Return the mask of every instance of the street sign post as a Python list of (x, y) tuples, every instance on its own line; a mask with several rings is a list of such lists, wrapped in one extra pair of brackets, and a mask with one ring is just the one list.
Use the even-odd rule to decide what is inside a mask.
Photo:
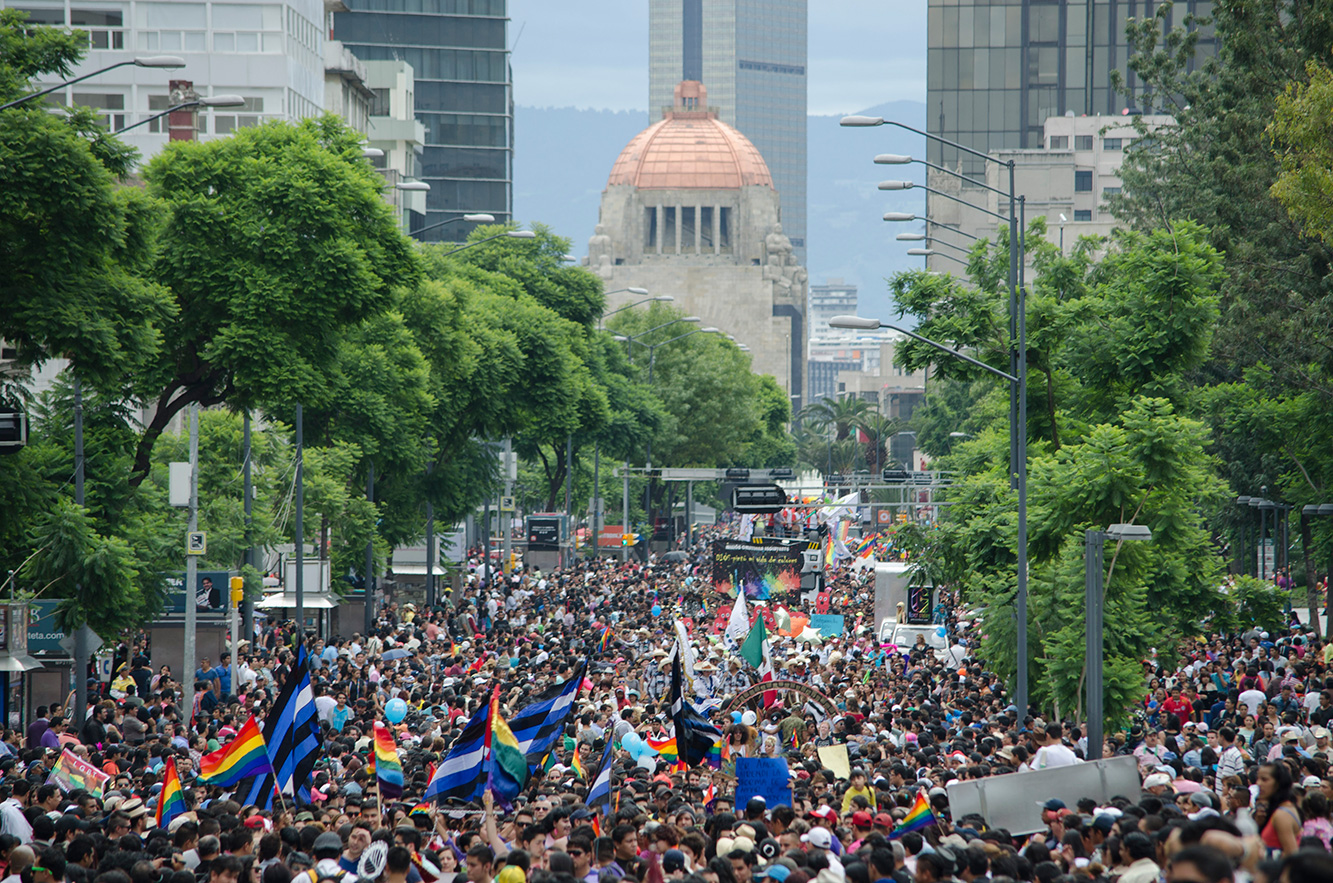
[(207, 543), (206, 532), (202, 531), (189, 531), (187, 534), (187, 541), (186, 554), (190, 556), (202, 556), (206, 554), (207, 550)]

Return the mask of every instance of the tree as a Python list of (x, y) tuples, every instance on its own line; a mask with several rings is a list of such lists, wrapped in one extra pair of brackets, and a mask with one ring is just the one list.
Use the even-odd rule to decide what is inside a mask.
[(814, 426), (827, 430), (831, 428), (833, 432), (833, 438), (838, 441), (845, 440), (872, 409), (870, 402), (860, 396), (842, 395), (831, 399), (821, 399), (806, 406), (803, 410), (803, 418)]
[(131, 482), (137, 486), (148, 474), (152, 446), (173, 417), (189, 404), (254, 407), (300, 400), (318, 407), (336, 391), (326, 378), (336, 363), (344, 333), (388, 309), (394, 286), (412, 284), (419, 273), (411, 243), (397, 228), (389, 206), (381, 197), (383, 180), (361, 156), (361, 137), (333, 116), (295, 124), (273, 122), (209, 142), (178, 142), (153, 159), (144, 172), (150, 194), (166, 203), (169, 218), (160, 236), (154, 276), (173, 291), (178, 311), (162, 328), (165, 345), (162, 358), (141, 379), (139, 388), (153, 402), (153, 414), (137, 449)]
[[(1029, 366), (1042, 365), (1050, 386), (1032, 385), (1029, 427), (1029, 606), (1033, 699), (1063, 712), (1079, 707), (1083, 674), (1083, 532), (1115, 523), (1149, 524), (1155, 541), (1108, 556), (1106, 706), (1112, 720), (1121, 720), (1142, 686), (1140, 663), (1145, 650), (1200, 631), (1206, 612), (1220, 609), (1216, 559), (1201, 511), (1220, 503), (1222, 487), (1207, 451), (1207, 426), (1181, 411), (1194, 402), (1188, 380), (1207, 356), (1222, 276), (1220, 255), (1206, 243), (1206, 231), (1186, 223), (1148, 234), (1118, 234), (1103, 260), (1062, 258), (1037, 248), (1037, 280), (1028, 299)], [(1008, 480), (1007, 385), (979, 378), (974, 367), (944, 361), (937, 350), (915, 344), (898, 349), (898, 364), (913, 371), (925, 366), (983, 395), (971, 413), (983, 416), (972, 439), (956, 446), (949, 463), (964, 475), (950, 492), (952, 503), (938, 546), (968, 597), (985, 607), (986, 656), (996, 671), (1009, 676), (1015, 669), (1015, 499)], [(922, 335), (971, 350), (999, 364), (1005, 357), (1007, 296), (992, 270), (1006, 249), (1002, 241), (977, 247), (972, 256), (973, 286), (965, 290), (954, 279), (903, 273), (890, 284), (900, 311), (915, 314)]]
[[(132, 155), (96, 125), (95, 118), (86, 108), (53, 114), (45, 103), (35, 100), (0, 113), (0, 285), (0, 335), (17, 353), (17, 380), (31, 367), (57, 356), (69, 359), (76, 377), (110, 391), (124, 387), (132, 375), (154, 357), (161, 344), (159, 326), (174, 309), (164, 289), (145, 278), (158, 211), (153, 202), (135, 189), (116, 189), (115, 175), (126, 173)], [(83, 53), (79, 34), (26, 26), (26, 13), (4, 8), (0, 12), (0, 100), (8, 101), (24, 93), (31, 78), (44, 74), (68, 75)]]

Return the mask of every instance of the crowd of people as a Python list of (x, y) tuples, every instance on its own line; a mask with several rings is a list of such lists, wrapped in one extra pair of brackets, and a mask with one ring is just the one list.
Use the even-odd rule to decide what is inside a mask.
[[(733, 701), (761, 678), (724, 633), (726, 597), (710, 581), (707, 536), (679, 563), (594, 560), (553, 572), (496, 573), (474, 554), (466, 580), (435, 609), (391, 602), (380, 611), (373, 633), (319, 637), (274, 620), (236, 648), (238, 676), (233, 684), (229, 658), (199, 661), (194, 709), (182, 708), (179, 680), (149, 665), (144, 636), (125, 640), (112, 682), (93, 696), (86, 721), (71, 721), (66, 707), (41, 708), (25, 732), (5, 731), (0, 753), (0, 883), (315, 883), (363, 877), (397, 883), (667, 883), (899, 883), (953, 880), (1208, 883), (1333, 881), (1329, 723), (1333, 722), (1333, 649), (1298, 624), (1272, 634), (1255, 630), (1186, 645), (1171, 666), (1144, 661), (1144, 699), (1131, 725), (1107, 737), (1104, 755), (1136, 757), (1140, 786), (1065, 803), (1036, 786), (1015, 792), (1041, 809), (1038, 830), (1008, 830), (1001, 810), (954, 812), (950, 785), (1014, 774), (1047, 783), (1088, 754), (1080, 724), (1016, 706), (979, 651), (979, 625), (965, 618), (945, 592), (940, 608), (947, 648), (883, 646), (875, 629), (873, 568), (829, 574), (826, 598), (773, 597), (767, 606), (793, 614), (826, 608), (844, 617), (841, 635), (769, 634), (776, 689)], [(500, 709), (510, 716), (542, 691), (575, 675), (590, 660), (562, 736), (515, 800), (423, 801), (429, 782), (468, 722), (500, 686)], [(228, 745), (251, 715), (262, 725), (295, 664), (297, 641), (305, 642), (322, 743), (307, 796), (280, 795), (272, 806), (240, 805), (237, 790), (198, 783), (202, 759)], [(692, 657), (695, 707), (724, 733), (723, 761), (684, 768), (639, 746), (671, 735), (671, 664), (678, 653)], [(390, 726), (404, 773), (402, 797), (384, 799), (371, 763), (374, 723), (400, 698), (408, 713)], [(789, 801), (736, 793), (741, 758), (782, 758), (789, 772)], [(99, 792), (47, 783), (66, 749), (109, 775)], [(155, 826), (168, 757), (184, 785), (187, 811)], [(610, 806), (590, 805), (590, 789), (606, 757), (610, 767)], [(819, 749), (845, 745), (846, 769), (835, 770)]]

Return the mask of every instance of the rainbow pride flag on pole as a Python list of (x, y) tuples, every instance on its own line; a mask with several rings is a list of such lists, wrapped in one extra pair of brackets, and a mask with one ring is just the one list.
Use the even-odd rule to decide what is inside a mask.
[(679, 755), (677, 743), (674, 734), (672, 737), (664, 739), (656, 739), (650, 736), (645, 739), (649, 746), (659, 753), (663, 760), (673, 765), (677, 760)]
[(382, 799), (396, 799), (402, 796), (404, 788), (404, 777), (393, 736), (386, 726), (378, 720), (373, 724), (374, 736), (374, 744), (373, 749), (376, 775)]
[(165, 829), (174, 818), (186, 812), (187, 808), (184, 798), (183, 789), (176, 767), (174, 757), (168, 756), (163, 768), (162, 785), (155, 817), (155, 827)]
[(237, 735), (228, 745), (201, 758), (199, 775), (197, 779), (198, 784), (231, 787), (250, 776), (274, 771), (266, 748), (264, 738), (253, 716), (250, 716)]
[(499, 696), (500, 686), (497, 682), (493, 691), (488, 710), (488, 724), (485, 731), (485, 767), (487, 775), (487, 784), (504, 803), (510, 803), (519, 795), (527, 783), (529, 772), (527, 760), (508, 724), (499, 712)]
[(889, 835), (890, 840), (898, 838), (907, 833), (920, 830), (938, 824), (938, 819), (932, 811), (926, 796), (926, 792), (923, 788), (917, 792), (916, 798), (909, 812), (902, 821)]

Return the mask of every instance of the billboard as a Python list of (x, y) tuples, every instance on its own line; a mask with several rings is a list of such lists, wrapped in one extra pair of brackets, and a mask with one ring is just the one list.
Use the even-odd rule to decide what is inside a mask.
[(815, 541), (757, 537), (750, 540), (726, 539), (714, 540), (712, 548), (712, 581), (715, 589), (733, 596), (738, 585), (744, 586), (747, 598), (763, 600), (773, 596), (784, 595), (815, 586), (820, 557), (819, 544)]
[[(195, 598), (196, 608), (199, 614), (222, 613), (228, 609), (230, 572), (225, 571), (199, 571), (196, 575), (196, 584), (190, 594)], [(174, 573), (166, 578), (167, 600), (164, 612), (168, 614), (185, 614), (185, 573)]]
[(529, 551), (559, 551), (562, 543), (562, 529), (564, 516), (557, 514), (536, 514), (528, 516), (526, 533)]

